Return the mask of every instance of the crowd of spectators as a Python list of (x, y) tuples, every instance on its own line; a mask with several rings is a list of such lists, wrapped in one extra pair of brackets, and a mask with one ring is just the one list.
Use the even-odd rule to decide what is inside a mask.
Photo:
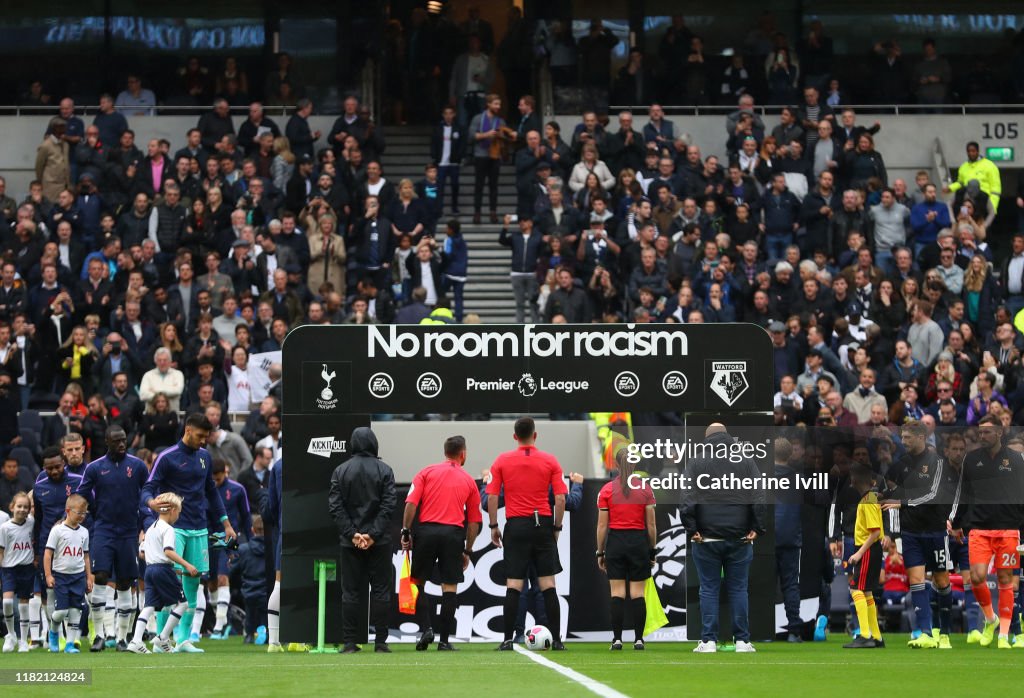
[[(451, 321), (439, 272), (441, 261), (465, 265), (465, 250), (453, 221), (443, 247), (432, 238), (438, 217), (436, 167), (417, 183), (387, 180), (378, 161), (386, 142), (355, 98), (349, 98), (327, 135), (309, 127), (312, 102), (301, 98), (287, 117), (276, 121), (254, 102), (244, 118), (231, 117), (226, 100), (219, 99), (176, 144), (157, 139), (137, 144), (128, 119), (110, 95), (102, 95), (99, 114), (83, 119), (70, 99), (62, 99), (37, 149), (36, 176), (25, 193), (14, 193), (0, 180), (0, 457), (19, 447), (33, 456), (71, 434), (80, 434), (92, 459), (105, 453), (105, 429), (113, 423), (125, 427), (131, 449), (155, 453), (177, 442), (180, 412), (203, 411), (216, 426), (209, 445), (215, 457), (227, 460), (235, 477), (266, 449), (268, 463), (280, 456), (281, 364), (272, 361), (265, 386), (251, 386), (250, 357), (280, 350), (286, 333), (298, 325), (432, 320)], [(247, 420), (239, 436), (233, 435), (229, 412)], [(56, 413), (35, 424), (36, 410)]]
[(1002, 189), (998, 169), (970, 142), (956, 178), (947, 186), (936, 185), (927, 171), (918, 171), (913, 183), (890, 177), (874, 141), (883, 124), (860, 124), (852, 109), (834, 113), (812, 87), (804, 90), (802, 104), (783, 110), (777, 124), (756, 115), (752, 98), (741, 96), (738, 109), (723, 120), (728, 163), (703, 153), (655, 103), (645, 118), (623, 110), (615, 127), (588, 111), (565, 140), (554, 122), (527, 136), (515, 159), (519, 202), (517, 222), (508, 217), (499, 241), (512, 249), (512, 283), (519, 321), (676, 323), (745, 321), (761, 325), (771, 334), (775, 349), (776, 405), (780, 424), (821, 423), (826, 410), (843, 426), (898, 423), (927, 416), (941, 425), (974, 424), (987, 412), (998, 412), (1007, 423), (1024, 418), (1021, 353), (1024, 338), (1013, 322), (1024, 305), (1024, 233), (1017, 232), (994, 251), (988, 238)]

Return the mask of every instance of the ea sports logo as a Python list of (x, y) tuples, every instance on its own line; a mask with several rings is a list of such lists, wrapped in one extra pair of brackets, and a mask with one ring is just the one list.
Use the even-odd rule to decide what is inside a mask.
[(427, 372), (420, 375), (416, 383), (417, 392), (424, 398), (434, 398), (441, 392), (442, 386), (442, 382), (440, 378), (437, 374), (431, 372)]
[(372, 375), (368, 382), (368, 390), (373, 397), (380, 399), (387, 398), (392, 392), (394, 388), (394, 382), (390, 374), (379, 372)]
[(614, 380), (614, 387), (617, 393), (623, 397), (631, 397), (638, 392), (640, 383), (637, 375), (630, 371), (623, 371), (618, 374)]
[(531, 397), (536, 394), (538, 387), (537, 381), (532, 376), (530, 373), (523, 373), (517, 384), (518, 390), (523, 397)]
[(678, 397), (685, 393), (688, 386), (688, 382), (685, 375), (678, 371), (673, 370), (665, 374), (663, 378), (662, 387), (666, 394), (672, 397)]

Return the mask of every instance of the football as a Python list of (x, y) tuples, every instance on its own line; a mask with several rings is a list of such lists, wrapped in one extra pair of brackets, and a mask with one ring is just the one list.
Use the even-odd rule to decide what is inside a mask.
[(552, 634), (545, 626), (535, 626), (527, 630), (525, 637), (525, 644), (527, 648), (534, 651), (547, 650), (551, 648), (552, 642)]

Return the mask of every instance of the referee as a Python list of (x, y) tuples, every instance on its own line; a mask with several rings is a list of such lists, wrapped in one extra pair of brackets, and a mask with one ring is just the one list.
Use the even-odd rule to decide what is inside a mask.
[[(463, 470), (466, 459), (466, 442), (464, 436), (452, 436), (444, 441), (445, 461), (425, 468), (415, 476), (406, 499), (401, 536), (402, 550), (412, 550), (415, 539), (415, 553), (412, 559), (411, 578), (420, 590), (415, 611), (421, 632), (416, 644), (416, 651), (426, 651), (434, 637), (430, 620), (433, 603), (424, 591), (436, 566), (439, 572), (442, 590), (438, 651), (455, 651), (448, 638), (454, 628), (457, 585), (463, 581), (463, 572), (468, 567), (473, 544), (481, 528), (482, 520), (479, 491), (473, 478)], [(414, 539), (410, 528), (419, 510), (419, 522)]]
[(622, 642), (627, 582), (634, 630), (634, 650), (644, 650), (643, 633), (646, 621), (645, 585), (655, 561), (655, 547), (657, 536), (655, 514), (656, 500), (648, 483), (634, 488), (629, 478), (634, 472), (634, 465), (628, 461), (626, 449), (620, 449), (616, 456), (619, 477), (603, 486), (598, 496), (599, 513), (596, 536), (598, 565), (608, 575), (611, 598), (611, 615), (613, 630), (613, 641), (609, 650), (622, 650)]
[[(560, 638), (560, 609), (554, 578), (560, 569), (557, 548), (557, 539), (562, 526), (567, 490), (560, 465), (555, 457), (534, 447), (536, 436), (534, 419), (521, 416), (514, 424), (514, 437), (518, 443), (518, 449), (500, 454), (490, 469), (492, 479), (487, 485), (489, 525), (493, 545), (502, 548), (503, 536), (498, 527), (498, 500), (504, 486), (506, 521), (504, 536), (504, 557), (506, 576), (506, 594), (503, 611), (504, 639), (498, 650), (513, 651), (513, 636), (519, 601), (528, 567), (533, 563), (543, 597), (553, 639), (552, 650), (566, 650)], [(549, 486), (554, 494), (554, 513), (549, 502)]]

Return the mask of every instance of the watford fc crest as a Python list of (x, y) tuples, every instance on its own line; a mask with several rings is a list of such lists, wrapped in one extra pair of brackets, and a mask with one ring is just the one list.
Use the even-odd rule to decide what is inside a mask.
[(746, 377), (747, 364), (746, 360), (738, 362), (712, 362), (713, 376), (711, 382), (711, 390), (723, 400), (728, 406), (732, 406), (746, 391), (750, 387)]

